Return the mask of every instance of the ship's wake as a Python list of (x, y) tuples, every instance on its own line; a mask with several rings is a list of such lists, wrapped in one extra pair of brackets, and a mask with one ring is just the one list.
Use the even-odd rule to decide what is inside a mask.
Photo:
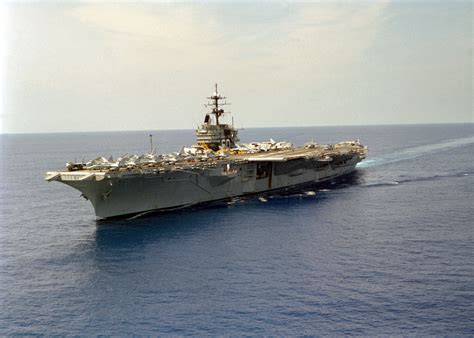
[(472, 137), (468, 137), (450, 140), (438, 143), (408, 148), (402, 150), (391, 154), (389, 154), (372, 159), (368, 159), (361, 162), (357, 165), (357, 168), (368, 168), (376, 166), (398, 162), (415, 158), (432, 153), (442, 151), (448, 150), (454, 148), (467, 145), (474, 144), (474, 136), (470, 136)]
[(406, 184), (415, 182), (432, 181), (436, 181), (451, 178), (457, 178), (469, 176), (474, 176), (474, 171), (469, 172), (463, 171), (464, 172), (459, 172), (451, 174), (445, 174), (420, 177), (402, 177), (398, 179), (391, 181), (385, 181), (369, 182), (361, 183), (360, 186), (365, 187), (371, 187), (392, 186), (397, 186), (402, 184)]

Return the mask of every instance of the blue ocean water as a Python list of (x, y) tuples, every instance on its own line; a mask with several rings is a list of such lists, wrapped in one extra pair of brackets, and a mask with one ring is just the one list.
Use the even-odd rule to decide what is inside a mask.
[[(378, 335), (385, 334), (474, 335), (474, 224), (473, 194), (474, 180), (474, 124), (461, 125), (435, 125), (291, 128), (287, 129), (248, 129), (241, 131), (242, 141), (273, 139), (301, 144), (312, 139), (321, 143), (358, 138), (370, 148), (369, 158), (361, 164), (354, 178), (315, 189), (316, 196), (299, 193), (287, 196), (271, 196), (266, 203), (254, 198), (216, 207), (167, 213), (129, 221), (96, 222), (91, 204), (79, 197), (80, 193), (62, 184), (44, 182), (44, 172), (64, 167), (65, 161), (107, 155), (119, 156), (125, 153), (142, 153), (148, 151), (148, 132), (126, 132), (1, 135), (0, 226), (0, 335), (32, 334), (177, 335)], [(159, 152), (175, 151), (195, 140), (192, 131), (153, 131)]]

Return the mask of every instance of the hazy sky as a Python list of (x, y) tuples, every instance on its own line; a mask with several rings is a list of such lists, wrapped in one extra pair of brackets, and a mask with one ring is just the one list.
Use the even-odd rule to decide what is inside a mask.
[(237, 127), (413, 123), (473, 122), (473, 2), (442, 1), (394, 2), (282, 2), (168, 3), (148, 2), (137, 4), (118, 2), (53, 2), (44, 3), (32, 2), (5, 2), (1, 6), (0, 23), (1, 37), (1, 132), (45, 132), (193, 128), (203, 120), (205, 97), (212, 93), (214, 83), (218, 81), (222, 94), (227, 96)]

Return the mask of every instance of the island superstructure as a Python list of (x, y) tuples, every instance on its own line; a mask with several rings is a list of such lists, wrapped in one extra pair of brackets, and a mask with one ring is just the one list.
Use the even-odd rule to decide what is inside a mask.
[(115, 160), (102, 157), (86, 162), (67, 162), (65, 171), (51, 171), (46, 174), (46, 180), (62, 182), (80, 191), (83, 197), (91, 202), (98, 218), (127, 217), (160, 210), (170, 210), (218, 201), (228, 200), (240, 196), (262, 194), (301, 185), (318, 183), (331, 180), (354, 171), (358, 162), (364, 159), (368, 149), (357, 140), (325, 145), (310, 142), (298, 148), (287, 142), (268, 141), (239, 144), (238, 131), (232, 124), (221, 123), (224, 113), (225, 97), (219, 95), (216, 84), (214, 93), (209, 97), (211, 110), (205, 115), (204, 122), (196, 130), (197, 143), (189, 147), (182, 147), (179, 152), (168, 154), (156, 154), (151, 148), (149, 153), (138, 156), (130, 155)]

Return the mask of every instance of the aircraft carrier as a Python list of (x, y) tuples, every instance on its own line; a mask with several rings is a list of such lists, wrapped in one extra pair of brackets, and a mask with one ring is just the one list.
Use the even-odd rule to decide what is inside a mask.
[(238, 131), (232, 124), (220, 123), (225, 112), (222, 106), (226, 105), (225, 98), (218, 93), (216, 83), (214, 93), (208, 98), (210, 110), (205, 116), (203, 124), (196, 129), (197, 143), (190, 147), (182, 147), (179, 152), (159, 155), (155, 153), (150, 134), (151, 152), (141, 155), (127, 155), (115, 160), (102, 157), (86, 162), (67, 162), (66, 170), (46, 172), (46, 180), (62, 182), (80, 191), (81, 196), (92, 203), (97, 218), (133, 217), (156, 211), (178, 209), (195, 205), (228, 200), (241, 196), (263, 194), (306, 184), (314, 184), (334, 179), (354, 171), (358, 162), (364, 159), (368, 149), (357, 140), (324, 145), (313, 142), (297, 147), (287, 142), (268, 141), (239, 144)]

